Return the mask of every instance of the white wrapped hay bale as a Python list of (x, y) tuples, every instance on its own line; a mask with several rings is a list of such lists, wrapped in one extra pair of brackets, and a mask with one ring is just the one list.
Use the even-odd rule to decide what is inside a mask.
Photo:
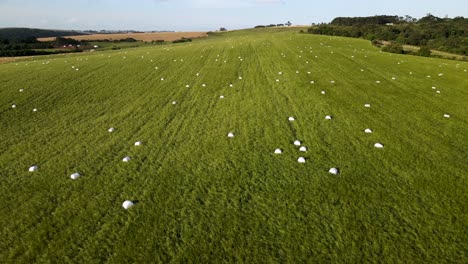
[(111, 133), (115, 131), (115, 128), (112, 127), (108, 129), (108, 132)]
[(127, 156), (128, 157), (125, 157), (121, 160), (124, 162), (128, 162), (132, 159), (131, 158)]
[(133, 202), (129, 200), (125, 200), (122, 205), (122, 207), (126, 210), (134, 206), (134, 202)]
[(134, 143), (134, 146), (141, 146), (144, 144), (140, 141), (138, 141)]
[(450, 116), (451, 115), (447, 114), (442, 115), (446, 118), (450, 118)]
[(379, 148), (384, 148), (384, 145), (380, 143), (376, 143), (375, 142), (374, 147)]
[(330, 168), (329, 171), (330, 174), (337, 175), (339, 174), (339, 170), (336, 168)]
[(288, 120), (291, 121), (295, 121), (295, 118), (293, 117), (289, 117)]
[(366, 133), (373, 133), (373, 131), (369, 128), (368, 128), (363, 131)]
[(72, 180), (76, 180), (77, 179), (81, 176), (80, 173), (77, 172), (72, 174), (71, 173), (70, 177)]
[(274, 154), (282, 154), (283, 153), (282, 149), (278, 148), (274, 151)]
[(303, 152), (307, 152), (307, 147), (303, 146), (302, 145), (299, 149), (299, 151)]
[(369, 108), (372, 106), (369, 104), (365, 104), (364, 107)]
[(294, 143), (295, 146), (300, 146), (301, 144), (302, 143), (298, 140), (295, 140)]
[(328, 115), (324, 118), (327, 120), (331, 120), (332, 118), (332, 116), (330, 115)]
[(38, 170), (38, 166), (32, 166), (29, 168), (29, 172), (34, 172)]
[(234, 133), (230, 132), (228, 134), (229, 139), (230, 138), (234, 138)]
[(306, 161), (307, 160), (303, 157), (299, 157), (297, 161), (300, 163), (305, 163)]

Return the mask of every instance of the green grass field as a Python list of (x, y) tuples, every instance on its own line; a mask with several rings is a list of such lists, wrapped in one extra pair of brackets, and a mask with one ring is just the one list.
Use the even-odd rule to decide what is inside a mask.
[[(302, 34), (285, 30), (250, 30), (225, 33), (190, 43), (146, 47), (124, 50), (65, 55), (0, 64), (0, 227), (0, 263), (233, 263), (466, 263), (468, 256), (468, 89), (468, 63), (464, 62), (383, 53), (364, 40)], [(121, 204), (126, 200), (138, 201), (132, 209), (124, 210)], [(293, 140), (300, 140), (309, 151), (300, 153)], [(339, 176), (328, 173), (331, 167), (340, 168)], [(75, 181), (69, 178), (75, 171), (83, 175)], [(283, 155), (272, 154), (277, 147), (283, 149)], [(35, 172), (27, 172), (33, 164), (40, 168)], [(121, 162), (126, 155), (131, 157), (130, 163)], [(306, 158), (306, 164), (296, 162), (301, 156)], [(383, 143), (384, 149), (375, 148), (374, 143)], [(144, 146), (134, 147), (135, 141), (142, 141)], [(373, 134), (363, 133), (366, 128), (372, 128)], [(234, 139), (226, 137), (229, 132), (235, 133)]]
[(89, 44), (92, 46), (96, 45), (98, 46), (97, 51), (105, 51), (115, 49), (122, 49), (139, 47), (153, 45), (154, 47), (154, 44), (147, 43), (140, 41), (138, 42), (115, 42), (117, 43), (111, 42), (90, 42)]

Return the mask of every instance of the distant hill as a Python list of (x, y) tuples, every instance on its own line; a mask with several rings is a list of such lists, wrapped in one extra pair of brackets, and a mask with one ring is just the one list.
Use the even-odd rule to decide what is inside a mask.
[(87, 35), (81, 31), (65, 30), (55, 30), (45, 29), (23, 28), (0, 28), (0, 39), (22, 39), (30, 37), (42, 38), (45, 37), (57, 37), (83, 35)]
[[(182, 38), (199, 38), (208, 36), (206, 32), (161, 32), (157, 33), (133, 33), (111, 34), (94, 34), (75, 36), (67, 36), (70, 38), (81, 41), (88, 40), (96, 41), (97, 40), (118, 40), (130, 38), (141, 41), (157, 41), (155, 40), (173, 41), (178, 40)], [(56, 39), (53, 36), (48, 38), (38, 38), (39, 41), (52, 41)]]

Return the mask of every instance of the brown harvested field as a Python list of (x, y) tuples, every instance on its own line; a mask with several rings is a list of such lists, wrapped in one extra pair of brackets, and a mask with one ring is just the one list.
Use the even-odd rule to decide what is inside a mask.
[[(90, 35), (70, 36), (65, 37), (70, 38), (77, 40), (102, 40), (106, 39), (113, 40), (118, 40), (128, 38), (133, 38), (137, 40), (146, 41), (161, 40), (168, 41), (172, 41), (177, 40), (183, 38), (199, 38), (208, 36), (206, 32), (163, 32), (159, 33), (138, 33), (116, 34), (94, 34)], [(39, 38), (38, 41), (51, 41), (55, 40), (55, 37), (51, 37), (47, 38)]]

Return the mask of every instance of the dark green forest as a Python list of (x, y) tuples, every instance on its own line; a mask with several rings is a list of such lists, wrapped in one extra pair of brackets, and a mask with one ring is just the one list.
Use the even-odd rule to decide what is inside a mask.
[[(79, 52), (84, 51), (79, 47), (88, 45), (88, 43), (84, 41), (78, 41), (73, 39), (58, 37), (53, 41), (43, 42), (39, 41), (34, 37), (27, 37), (23, 38), (5, 39), (0, 39), (0, 57), (9, 57), (24, 56), (41, 55), (61, 53), (72, 52)], [(43, 49), (52, 49), (65, 46), (68, 46), (67, 50), (56, 50), (52, 51)]]
[(411, 45), (447, 52), (463, 55), (468, 55), (468, 19), (463, 17), (447, 18), (440, 18), (428, 13), (425, 17), (418, 19), (408, 16), (401, 17), (397, 16), (348, 17), (340, 17), (336, 18), (330, 23), (315, 25), (308, 29), (308, 33), (315, 34), (339, 36), (367, 39), (373, 41), (377, 40), (390, 41), (398, 45)]
[(127, 43), (138, 42), (136, 39), (128, 38), (117, 40), (111, 40), (107, 39), (101, 40), (77, 40), (69, 38), (57, 37), (52, 41), (38, 41), (36, 37), (24, 37), (26, 38), (0, 39), (0, 57), (13, 57), (26, 56), (41, 55), (76, 52), (80, 52), (92, 49), (92, 43), (98, 42)]
[(31, 37), (39, 38), (52, 37), (63, 37), (67, 36), (86, 35), (80, 31), (68, 30), (53, 30), (45, 29), (23, 28), (0, 28), (0, 39), (7, 39), (11, 40), (16, 39), (23, 39)]
[[(76, 45), (85, 45), (87, 44), (71, 39), (62, 38), (65, 36), (80, 35), (86, 35), (78, 31), (68, 30), (51, 30), (45, 29), (23, 28), (0, 28), (0, 57), (9, 57), (24, 56), (43, 55), (70, 52), (79, 52), (83, 51)], [(57, 37), (55, 41), (43, 42), (38, 41), (37, 38), (42, 38), (45, 37)], [(54, 51), (46, 49), (53, 49), (66, 45), (74, 45), (66, 50), (56, 50)]]

